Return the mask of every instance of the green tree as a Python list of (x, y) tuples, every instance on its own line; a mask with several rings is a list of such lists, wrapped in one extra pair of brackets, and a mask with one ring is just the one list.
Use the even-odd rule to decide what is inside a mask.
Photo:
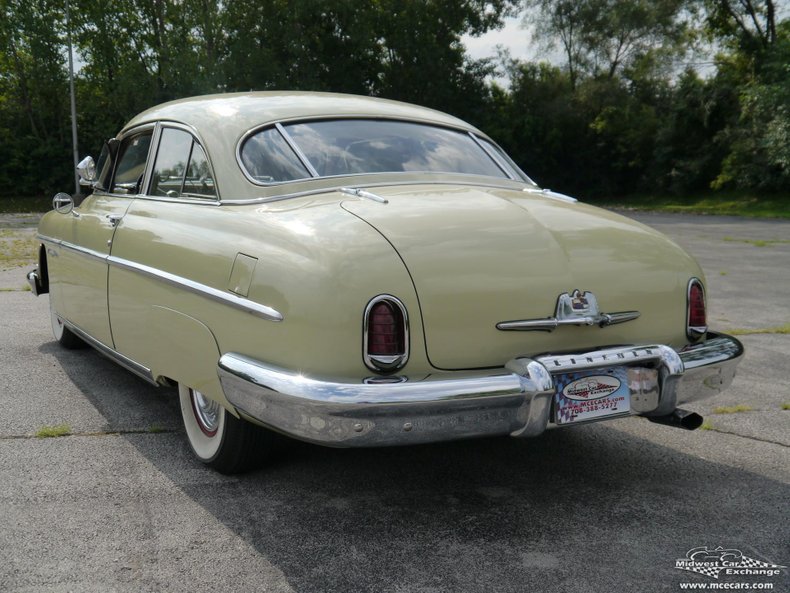
[(733, 187), (783, 191), (790, 191), (790, 85), (790, 18), (777, 23), (776, 7), (773, 0), (707, 0), (707, 31), (710, 36), (721, 41), (725, 51), (719, 57), (719, 77), (737, 81), (739, 102), (732, 119), (717, 137), (717, 143), (727, 149), (720, 172), (711, 185), (715, 188)]
[[(0, 5), (0, 115), (0, 182), (3, 194), (36, 193), (49, 191), (55, 187), (67, 189), (71, 186), (70, 131), (68, 124), (69, 101), (62, 56), (63, 6), (61, 2), (52, 0), (4, 0)], [(50, 165), (63, 162), (63, 167)]]
[(573, 89), (582, 74), (612, 77), (641, 60), (656, 64), (671, 60), (686, 51), (688, 24), (686, 20), (688, 0), (523, 0), (527, 11), (524, 18), (526, 24), (533, 26), (537, 36), (551, 48), (560, 39)]

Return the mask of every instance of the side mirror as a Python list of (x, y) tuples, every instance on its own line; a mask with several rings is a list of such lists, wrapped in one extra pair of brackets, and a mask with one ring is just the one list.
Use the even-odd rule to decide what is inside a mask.
[(54, 210), (62, 214), (67, 214), (73, 210), (74, 206), (74, 202), (72, 198), (69, 194), (63, 192), (59, 192), (54, 196), (52, 204)]
[(96, 166), (92, 156), (86, 156), (77, 166), (77, 170), (79, 177), (79, 185), (85, 187), (91, 187), (96, 179)]

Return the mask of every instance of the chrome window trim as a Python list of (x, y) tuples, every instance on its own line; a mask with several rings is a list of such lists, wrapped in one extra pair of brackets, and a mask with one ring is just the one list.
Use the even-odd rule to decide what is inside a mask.
[(702, 326), (690, 326), (690, 299), (691, 289), (694, 284), (699, 285), (702, 292), (703, 302), (705, 310), (706, 320), (707, 322), (707, 304), (706, 293), (704, 285), (700, 279), (696, 277), (692, 277), (688, 282), (686, 296), (686, 333), (688, 338), (696, 342), (708, 332), (708, 325)]
[(185, 204), (204, 206), (218, 206), (222, 204), (220, 201), (211, 199), (191, 198), (173, 198), (165, 196), (154, 196), (146, 194), (137, 194), (124, 196), (130, 198), (151, 201), (172, 203)]
[(105, 254), (64, 241), (38, 234), (37, 238), (46, 243), (57, 245), (105, 262), (106, 264), (137, 273), (186, 290), (203, 297), (219, 302), (269, 321), (279, 322), (284, 319), (283, 315), (275, 309), (229, 292), (222, 291), (198, 282), (149, 266), (118, 257)]
[[(213, 203), (217, 206), (221, 201), (221, 196), (218, 182), (214, 172), (214, 168), (211, 157), (201, 136), (194, 127), (183, 123), (171, 120), (162, 120), (157, 122), (157, 136), (154, 140), (156, 141), (156, 152), (153, 156), (153, 160), (148, 168), (152, 174), (148, 176), (147, 182), (138, 197), (142, 197), (154, 199), (167, 198), (160, 201), (172, 201), (175, 203)], [(188, 169), (195, 142), (201, 147), (206, 157), (214, 184), (215, 196), (178, 198), (168, 198), (165, 196), (155, 196), (151, 194), (151, 178), (158, 153), (162, 129), (169, 128), (178, 129), (190, 134), (193, 140), (193, 144), (190, 148), (189, 158), (186, 164)], [(149, 160), (151, 155), (149, 152)]]
[[(404, 367), (408, 361), (410, 350), (410, 338), (408, 313), (404, 305), (401, 300), (394, 296), (389, 294), (381, 294), (372, 298), (365, 307), (363, 315), (363, 359), (367, 367), (376, 372), (382, 372), (386, 373), (395, 371)], [(368, 341), (369, 315), (372, 308), (377, 304), (384, 301), (397, 306), (401, 313), (403, 321), (404, 339), (404, 350), (403, 354), (394, 356), (372, 355), (368, 354)]]
[(302, 150), (285, 129), (279, 121), (275, 126), (275, 127), (284, 139), (300, 160), (312, 178), (316, 178), (320, 177), (317, 171)]
[(500, 159), (502, 160), (521, 176), (520, 179), (534, 185), (539, 185), (527, 175), (501, 146), (486, 135), (480, 134), (478, 138), (485, 140), (501, 152), (501, 154), (497, 153)]
[(477, 136), (471, 132), (468, 132), (468, 134), (472, 139), (489, 157), (506, 176), (507, 178), (513, 180), (517, 180), (505, 167), (501, 161), (500, 157), (496, 155), (484, 144), (480, 140)]
[(156, 122), (146, 162), (143, 181), (139, 189), (138, 195), (147, 193), (149, 187), (152, 181), (153, 170), (153, 166), (158, 155), (162, 132), (162, 127), (160, 122)]
[[(479, 132), (465, 127), (458, 127), (425, 119), (405, 119), (401, 117), (395, 117), (360, 115), (335, 114), (333, 115), (301, 117), (287, 119), (256, 126), (244, 133), (236, 145), (236, 161), (244, 176), (251, 183), (259, 187), (275, 187), (317, 179), (327, 179), (345, 177), (355, 177), (363, 175), (398, 174), (440, 174), (444, 172), (436, 171), (378, 172), (362, 173), (348, 173), (340, 175), (332, 175), (320, 176), (285, 128), (283, 124), (288, 125), (296, 123), (308, 123), (316, 121), (349, 120), (368, 120), (375, 121), (379, 120), (397, 122), (421, 124), (453, 131), (463, 134), (475, 135)], [(266, 182), (257, 181), (249, 174), (244, 165), (241, 156), (242, 147), (250, 137), (268, 128), (277, 128), (281, 134), (311, 175), (310, 177), (284, 181)], [(507, 172), (503, 170), (504, 178), (475, 174), (474, 176), (488, 177), (492, 179), (504, 179), (514, 181), (523, 181), (512, 178)], [(487, 150), (483, 149), (486, 155), (492, 159), (497, 168), (502, 169), (498, 162), (490, 156)], [(466, 173), (448, 172), (445, 174), (461, 175)], [(480, 142), (474, 141), (479, 146)]]
[[(153, 148), (158, 145), (158, 122), (148, 122), (123, 131), (116, 137), (121, 143), (129, 137), (151, 130), (151, 141), (145, 163), (145, 167), (143, 173), (143, 179), (140, 188), (143, 192), (150, 180), (150, 165)], [(116, 154), (116, 158), (113, 164), (113, 168), (109, 184), (109, 189), (105, 190), (107, 195), (117, 197), (131, 197), (136, 194), (120, 193), (112, 191), (115, 184), (115, 177), (119, 160)]]

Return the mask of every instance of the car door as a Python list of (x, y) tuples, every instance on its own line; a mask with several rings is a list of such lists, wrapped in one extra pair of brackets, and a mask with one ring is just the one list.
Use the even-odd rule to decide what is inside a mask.
[(134, 198), (141, 190), (152, 139), (153, 126), (126, 135), (121, 141), (112, 178), (107, 190), (96, 190), (68, 215), (72, 217), (70, 230), (64, 238), (72, 247), (63, 251), (60, 264), (64, 277), (74, 280), (61, 284), (66, 318), (81, 330), (107, 346), (115, 348), (110, 325), (108, 301), (108, 257), (111, 253), (114, 236)]

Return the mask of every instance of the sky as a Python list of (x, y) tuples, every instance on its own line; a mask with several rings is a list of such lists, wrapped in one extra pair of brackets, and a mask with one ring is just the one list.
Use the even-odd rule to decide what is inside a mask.
[[(500, 45), (509, 50), (512, 58), (531, 61), (546, 61), (561, 67), (564, 63), (564, 55), (560, 49), (546, 50), (533, 41), (530, 28), (521, 28), (523, 13), (521, 15), (504, 19), (504, 27), (499, 30), (493, 30), (479, 37), (474, 37), (467, 35), (462, 36), (462, 41), (467, 49), (467, 53), (474, 59), (493, 57), (497, 55), (496, 45)], [(707, 55), (703, 53), (695, 59), (702, 61), (692, 63), (703, 76), (712, 75), (715, 71), (712, 61), (712, 49)], [(776, 5), (776, 22), (790, 18), (790, 0), (777, 0)], [(497, 82), (506, 86), (509, 82), (505, 79), (497, 78)]]
[(505, 25), (502, 29), (490, 31), (479, 37), (463, 36), (462, 40), (467, 49), (468, 54), (473, 58), (478, 59), (496, 56), (496, 45), (501, 45), (509, 50), (513, 58), (521, 59), (536, 58), (537, 49), (532, 45), (529, 31), (521, 28), (521, 16), (504, 19)]
[[(532, 39), (531, 26), (522, 29), (522, 16), (504, 18), (504, 28), (497, 30), (493, 30), (479, 37), (473, 37), (469, 35), (462, 36), (462, 41), (466, 48), (469, 56), (474, 59), (496, 57), (498, 45), (508, 50), (512, 58), (527, 61), (546, 61), (561, 67), (564, 63), (564, 57), (560, 49), (547, 50)], [(509, 79), (496, 76), (495, 81), (504, 87), (509, 87)]]

